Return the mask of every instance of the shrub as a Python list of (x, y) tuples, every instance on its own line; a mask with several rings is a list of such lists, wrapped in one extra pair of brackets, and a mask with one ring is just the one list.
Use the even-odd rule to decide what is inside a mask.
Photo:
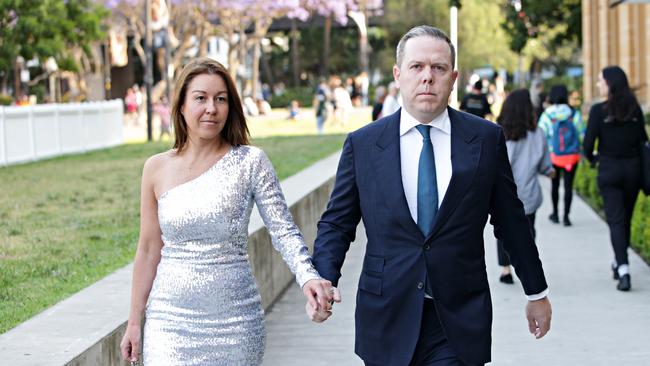
[(287, 88), (282, 95), (274, 95), (271, 97), (269, 102), (272, 108), (287, 108), (292, 100), (297, 100), (300, 107), (311, 107), (313, 98), (315, 92), (313, 88), (309, 87), (299, 87), (295, 88)]
[(14, 99), (10, 96), (5, 94), (0, 94), (0, 105), (8, 106), (12, 104), (13, 100)]

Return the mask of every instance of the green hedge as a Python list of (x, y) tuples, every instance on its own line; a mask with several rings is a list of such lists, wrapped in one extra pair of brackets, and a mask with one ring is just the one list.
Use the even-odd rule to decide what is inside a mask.
[(4, 94), (0, 94), (0, 105), (4, 106), (8, 106), (12, 104), (13, 103), (13, 99), (11, 96)]
[[(646, 261), (650, 263), (650, 196), (646, 196), (641, 192), (638, 198), (633, 215), (631, 231), (631, 245)], [(603, 203), (602, 198), (598, 190), (596, 178), (597, 174), (597, 170), (591, 167), (586, 162), (579, 165), (574, 184), (574, 188), (587, 203), (603, 216)]]
[(269, 102), (272, 108), (288, 108), (288, 107), (292, 100), (298, 101), (300, 107), (311, 107), (315, 92), (315, 89), (310, 87), (300, 87), (296, 88), (288, 88), (280, 95), (275, 95), (270, 98)]

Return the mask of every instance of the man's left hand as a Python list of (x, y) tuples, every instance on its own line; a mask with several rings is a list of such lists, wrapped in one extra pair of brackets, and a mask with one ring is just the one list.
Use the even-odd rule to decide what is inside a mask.
[(550, 302), (547, 296), (541, 299), (533, 301), (528, 301), (526, 308), (526, 315), (530, 333), (534, 335), (537, 340), (545, 336), (550, 329), (552, 310)]

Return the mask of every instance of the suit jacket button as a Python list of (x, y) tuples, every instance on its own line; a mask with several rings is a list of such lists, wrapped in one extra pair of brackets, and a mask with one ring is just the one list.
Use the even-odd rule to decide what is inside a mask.
[(425, 245), (424, 249), (428, 251), (429, 249), (430, 251), (431, 247), (428, 243), (427, 245)]
[(422, 290), (424, 286), (423, 282), (418, 282), (417, 286), (418, 290)]

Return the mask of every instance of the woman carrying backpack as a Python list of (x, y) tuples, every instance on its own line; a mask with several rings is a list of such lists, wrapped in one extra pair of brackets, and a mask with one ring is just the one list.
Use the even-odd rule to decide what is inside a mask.
[(569, 216), (572, 199), (573, 187), (573, 182), (580, 158), (581, 144), (584, 134), (585, 128), (580, 111), (572, 109), (568, 104), (568, 91), (565, 85), (556, 85), (551, 88), (549, 95), (551, 105), (544, 110), (539, 119), (538, 125), (543, 130), (546, 137), (552, 163), (556, 173), (552, 181), (552, 195), (553, 212), (548, 218), (554, 223), (559, 223), (558, 207), (560, 178), (564, 179), (564, 209), (563, 222), (564, 226), (572, 226)]
[[(511, 92), (504, 101), (497, 123), (502, 127), (506, 142), (508, 158), (512, 168), (513, 177), (517, 187), (517, 194), (523, 205), (533, 237), (536, 233), (534, 225), (536, 210), (541, 206), (543, 197), (537, 176), (541, 174), (551, 177), (555, 174), (551, 163), (544, 133), (537, 126), (529, 91), (525, 89), (518, 89)], [(497, 251), (499, 264), (502, 268), (500, 282), (510, 284), (514, 282), (511, 274), (509, 257), (504, 250), (502, 241), (497, 239)]]
[[(610, 66), (603, 69), (599, 75), (598, 88), (602, 97), (606, 98), (605, 102), (594, 104), (590, 110), (588, 127), (584, 142), (585, 157), (593, 164), (599, 162), (597, 181), (599, 190), (603, 198), (606, 218), (610, 231), (610, 236), (615, 258), (612, 264), (613, 277), (619, 281), (617, 289), (621, 291), (629, 291), (631, 287), (627, 250), (630, 242), (630, 231), (632, 214), (641, 184), (640, 146), (649, 139), (644, 126), (644, 117), (640, 107), (629, 85), (624, 71), (619, 66)], [(594, 154), (595, 141), (598, 140), (598, 155)]]

